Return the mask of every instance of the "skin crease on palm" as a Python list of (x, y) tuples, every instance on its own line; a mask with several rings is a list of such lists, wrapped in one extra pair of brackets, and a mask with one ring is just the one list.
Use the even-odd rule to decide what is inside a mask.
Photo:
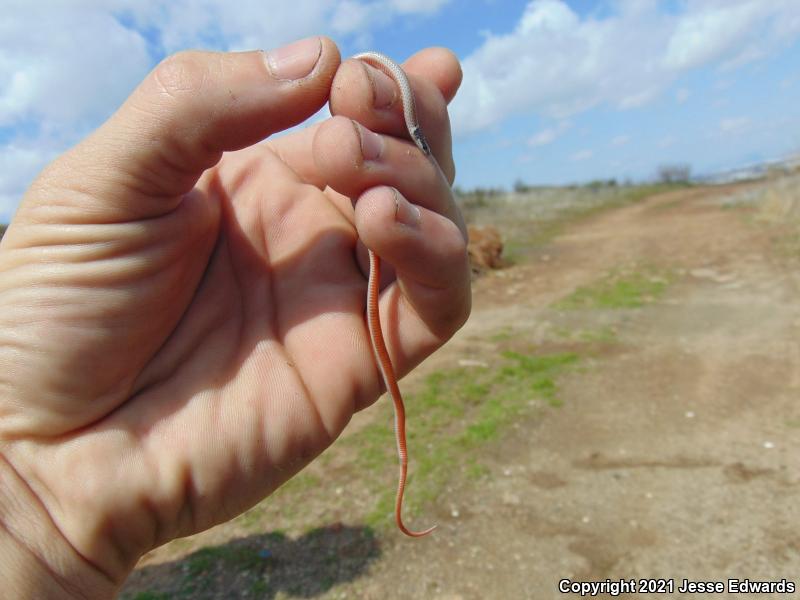
[[(368, 245), (397, 269), (387, 273), (381, 298), (382, 322), (398, 376), (406, 373), (442, 344), (465, 322), (471, 307), (465, 228), (450, 191), (454, 170), (446, 106), (460, 85), (461, 69), (451, 52), (434, 48), (419, 52), (403, 65), (414, 87), (421, 121), (441, 170), (408, 141), (400, 104), (386, 75), (355, 60), (341, 62), (334, 42), (321, 37), (318, 63), (309, 75), (295, 82), (272, 78), (263, 53), (182, 53), (162, 63), (103, 127), (46, 168), (27, 193), (0, 249), (0, 518), (12, 546), (33, 559), (63, 589), (78, 597), (112, 595), (143, 553), (174, 538), (199, 531), (236, 516), (272, 492), (327, 447), (341, 432), (354, 412), (372, 404), (383, 392), (364, 319)], [(262, 144), (253, 144), (312, 115), (329, 97), (333, 119)], [(367, 161), (361, 152), (365, 128), (380, 134), (379, 158)], [(413, 212), (408, 201), (421, 208), (419, 221), (397, 222)]]

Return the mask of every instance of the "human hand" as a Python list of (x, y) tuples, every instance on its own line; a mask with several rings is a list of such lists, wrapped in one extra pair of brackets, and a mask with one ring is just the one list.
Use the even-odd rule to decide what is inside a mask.
[[(455, 57), (442, 50), (423, 51), (405, 63), (418, 100), (420, 117), (441, 170), (406, 141), (399, 101), (391, 104), (394, 87), (382, 73), (355, 60), (340, 64), (336, 45), (324, 39), (270, 55), (288, 57), (289, 74), (271, 73), (262, 53), (181, 53), (162, 63), (98, 132), (48, 166), (30, 188), (0, 247), (0, 556), (0, 565), (25, 566), (9, 571), (4, 587), (21, 597), (112, 596), (142, 553), (171, 539), (203, 530), (252, 506), (307, 464), (338, 436), (354, 412), (376, 400), (382, 388), (364, 323), (366, 266), (359, 238), (397, 269), (397, 281), (387, 280), (380, 306), (397, 374), (406, 373), (450, 337), (469, 315), (470, 298), (464, 227), (449, 190), (454, 174), (446, 107), (461, 81)], [(342, 116), (262, 145), (251, 145), (312, 115), (329, 97), (333, 112)], [(361, 138), (366, 152), (381, 151), (374, 161), (363, 156)], [(376, 139), (349, 119), (382, 134)], [(421, 209), (419, 219), (404, 197)]]

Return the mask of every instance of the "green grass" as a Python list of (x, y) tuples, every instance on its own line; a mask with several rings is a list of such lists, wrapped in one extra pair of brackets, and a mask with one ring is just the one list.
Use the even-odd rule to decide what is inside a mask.
[[(221, 572), (227, 573), (232, 572), (245, 573), (250, 577), (259, 575), (267, 564), (254, 548), (238, 543), (202, 548), (186, 557), (183, 562), (184, 576), (179, 593), (179, 597), (186, 598), (191, 598)], [(274, 532), (269, 535), (279, 541), (284, 539), (284, 535), (278, 532)]]
[(511, 340), (515, 335), (514, 330), (510, 327), (504, 327), (496, 333), (494, 335), (490, 336), (489, 340), (496, 343)]
[(250, 589), (250, 593), (257, 597), (257, 598), (265, 595), (269, 591), (269, 587), (267, 583), (263, 580), (256, 580), (251, 584)]
[(578, 334), (578, 339), (583, 342), (590, 343), (604, 343), (609, 344), (617, 342), (617, 333), (613, 327), (609, 326), (605, 326), (595, 330), (581, 330)]
[[(531, 355), (507, 351), (497, 366), (436, 372), (428, 376), (419, 392), (406, 398), (410, 466), (407, 493), (405, 500), (405, 514), (410, 517), (438, 497), (450, 478), (463, 471), (470, 479), (480, 479), (488, 474), (487, 468), (476, 463), (477, 449), (498, 439), (507, 428), (533, 410), (529, 402), (536, 397), (554, 408), (562, 405), (557, 386), (558, 375), (578, 362), (578, 354), (570, 353)], [(379, 529), (390, 524), (389, 515), (393, 512), (395, 491), (392, 483), (396, 466), (394, 435), (390, 422), (390, 407), (388, 402), (383, 405), (386, 416), (344, 441), (355, 451), (355, 462), (361, 479), (372, 487), (371, 492), (375, 500), (366, 524)]]
[(553, 332), (557, 337), (568, 340), (586, 343), (613, 343), (618, 342), (617, 333), (614, 327), (606, 325), (597, 329), (573, 329), (566, 327), (560, 327), (554, 328)]
[(145, 592), (140, 592), (133, 596), (131, 600), (169, 600), (170, 597), (164, 593), (148, 591), (143, 591)]
[(228, 569), (235, 569), (241, 571), (247, 571), (257, 569), (263, 566), (264, 562), (254, 549), (242, 546), (225, 545), (221, 546), (202, 548), (186, 558), (186, 566), (188, 574), (193, 577), (197, 577), (211, 570), (218, 565)]
[[(308, 471), (303, 471), (293, 477), (283, 485), (272, 495), (236, 518), (235, 522), (240, 526), (249, 531), (259, 532), (263, 531), (264, 524), (271, 506), (275, 504), (277, 499), (284, 497), (293, 498), (298, 497), (321, 485), (321, 481), (319, 477)], [(282, 518), (290, 519), (302, 515), (302, 505), (296, 502), (289, 501), (281, 509)]]
[(774, 243), (777, 251), (782, 257), (792, 258), (800, 256), (800, 234), (796, 233), (781, 235)]
[(489, 476), (491, 472), (490, 472), (489, 468), (480, 463), (474, 462), (467, 466), (465, 471), (467, 476), (470, 480), (476, 481), (481, 480)]
[(580, 287), (567, 297), (557, 303), (556, 308), (571, 310), (582, 309), (623, 309), (638, 308), (661, 297), (669, 286), (671, 278), (667, 275), (650, 269), (637, 272), (624, 274), (618, 273), (612, 273), (586, 286)]

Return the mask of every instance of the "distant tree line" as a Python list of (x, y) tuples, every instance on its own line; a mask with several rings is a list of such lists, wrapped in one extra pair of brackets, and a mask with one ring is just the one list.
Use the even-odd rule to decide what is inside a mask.
[[(596, 179), (583, 183), (571, 184), (560, 186), (529, 184), (519, 177), (513, 184), (512, 191), (517, 194), (524, 194), (559, 187), (565, 189), (587, 189), (595, 191), (608, 188), (625, 187), (636, 185), (629, 178), (619, 182), (616, 178)], [(460, 186), (454, 186), (454, 195), (465, 204), (473, 206), (486, 206), (491, 199), (507, 194), (507, 190), (502, 187), (478, 187), (466, 190)], [(691, 165), (687, 163), (668, 163), (658, 167), (655, 176), (656, 183), (669, 184), (688, 184), (691, 180)]]
[(619, 185), (630, 185), (630, 181), (620, 184), (615, 177), (608, 179), (596, 179), (585, 183), (575, 184), (571, 184), (560, 186), (548, 186), (528, 184), (521, 179), (517, 179), (513, 186), (514, 193), (528, 193), (556, 187), (567, 189), (573, 189), (586, 188), (594, 190), (610, 187), (616, 187)]
[(470, 190), (464, 190), (461, 186), (456, 186), (452, 189), (456, 198), (464, 207), (483, 207), (488, 206), (490, 199), (498, 197), (507, 193), (505, 189), (501, 187), (477, 187)]

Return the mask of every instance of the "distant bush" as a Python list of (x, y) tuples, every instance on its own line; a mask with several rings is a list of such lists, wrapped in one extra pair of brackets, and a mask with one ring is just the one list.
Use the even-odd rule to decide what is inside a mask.
[(504, 195), (507, 192), (502, 188), (491, 188), (477, 187), (471, 190), (465, 190), (457, 185), (453, 190), (457, 200), (465, 208), (482, 208), (489, 205), (491, 199)]
[(675, 164), (665, 164), (660, 166), (657, 171), (657, 182), (668, 184), (683, 183), (687, 183), (690, 181), (691, 173), (691, 165), (684, 163), (677, 163)]
[(609, 187), (616, 187), (618, 184), (615, 178), (609, 179), (598, 179), (590, 181), (583, 186), (591, 190), (598, 190)]
[(528, 185), (522, 179), (517, 179), (513, 186), (513, 191), (516, 193), (524, 193), (529, 192), (532, 188), (532, 186)]

